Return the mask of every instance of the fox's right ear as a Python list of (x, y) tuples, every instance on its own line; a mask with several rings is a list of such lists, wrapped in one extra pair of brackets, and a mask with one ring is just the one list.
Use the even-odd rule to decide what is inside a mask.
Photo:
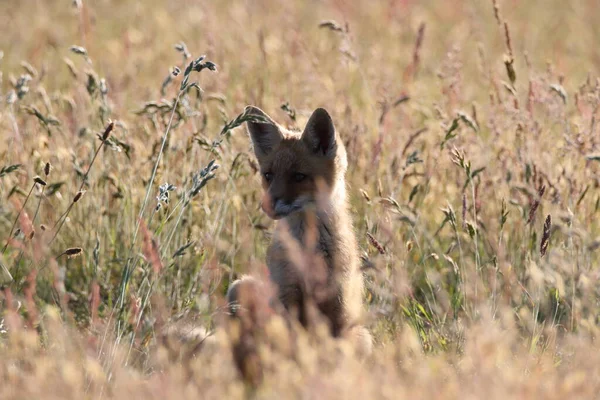
[(335, 157), (337, 148), (336, 133), (333, 122), (328, 112), (322, 108), (317, 108), (313, 113), (309, 119), (302, 135), (302, 139), (314, 153), (333, 159)]
[(248, 121), (247, 125), (250, 136), (253, 143), (254, 151), (257, 157), (265, 156), (271, 152), (279, 143), (283, 139), (283, 135), (275, 122), (263, 111), (257, 107), (251, 106), (247, 106), (245, 109), (245, 113), (250, 116), (259, 117), (254, 121)]

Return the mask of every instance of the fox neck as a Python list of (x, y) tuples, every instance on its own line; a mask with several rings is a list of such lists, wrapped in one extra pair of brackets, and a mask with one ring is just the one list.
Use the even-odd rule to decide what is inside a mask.
[[(327, 197), (320, 200), (318, 209), (316, 211), (316, 225), (319, 235), (318, 243), (320, 250), (324, 252), (327, 259), (338, 256), (342, 247), (347, 248), (349, 243), (344, 243), (353, 239), (347, 234), (352, 232), (352, 224), (349, 217), (345, 184), (343, 180), (339, 180)], [(309, 216), (307, 211), (301, 211), (285, 218), (284, 220), (293, 237), (300, 243), (304, 244), (305, 236), (308, 225), (307, 223)]]

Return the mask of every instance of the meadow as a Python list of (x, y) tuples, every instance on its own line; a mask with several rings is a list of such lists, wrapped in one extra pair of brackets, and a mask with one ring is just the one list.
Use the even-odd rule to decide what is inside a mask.
[[(597, 399), (600, 392), (600, 120), (600, 28), (595, 0), (450, 0), (304, 1), (4, 0), (0, 10), (0, 399), (271, 398)], [(263, 274), (272, 223), (260, 208), (260, 177), (245, 126), (244, 106), (256, 104), (284, 126), (301, 128), (316, 107), (327, 108), (349, 152), (348, 190), (366, 281), (366, 323), (376, 340), (372, 356), (358, 359), (346, 342), (297, 328), (291, 334), (277, 316), (265, 322), (258, 387), (240, 379), (233, 357), (224, 296), (230, 283), (243, 273)], [(208, 331), (223, 332), (209, 345), (202, 341)]]

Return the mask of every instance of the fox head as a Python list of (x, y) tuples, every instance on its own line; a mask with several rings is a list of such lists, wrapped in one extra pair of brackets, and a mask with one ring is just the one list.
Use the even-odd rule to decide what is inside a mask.
[(320, 206), (320, 200), (330, 200), (335, 191), (344, 188), (344, 178), (347, 165), (346, 153), (343, 145), (336, 132), (332, 119), (325, 109), (319, 108), (313, 112), (306, 125), (303, 132), (294, 132), (286, 130), (273, 121), (269, 116), (257, 107), (250, 106), (246, 108), (248, 114), (259, 117), (262, 122), (248, 122), (247, 125), (262, 177), (262, 184), (265, 191), (262, 203), (262, 209), (271, 219), (280, 219), (303, 210), (310, 205)]

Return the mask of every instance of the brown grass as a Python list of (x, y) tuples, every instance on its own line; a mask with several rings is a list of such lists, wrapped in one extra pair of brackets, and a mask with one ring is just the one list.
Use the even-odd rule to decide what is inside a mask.
[[(600, 54), (595, 1), (409, 0), (367, 2), (328, 0), (319, 2), (260, 0), (250, 2), (138, 1), (0, 1), (0, 238), (3, 250), (0, 256), (0, 399), (80, 398), (469, 398), (570, 399), (597, 398), (600, 387), (599, 325), (600, 175)], [(347, 341), (330, 339), (320, 327), (308, 333), (278, 314), (270, 315), (250, 341), (261, 364), (261, 384), (256, 388), (241, 381), (232, 349), (244, 333), (230, 321), (224, 298), (229, 283), (241, 275), (263, 270), (271, 222), (260, 209), (261, 187), (244, 125), (246, 104), (257, 105), (290, 127), (301, 127), (314, 108), (325, 107), (331, 114), (349, 153), (348, 190), (366, 278), (367, 324), (376, 339), (373, 355), (364, 361), (355, 356)]]

